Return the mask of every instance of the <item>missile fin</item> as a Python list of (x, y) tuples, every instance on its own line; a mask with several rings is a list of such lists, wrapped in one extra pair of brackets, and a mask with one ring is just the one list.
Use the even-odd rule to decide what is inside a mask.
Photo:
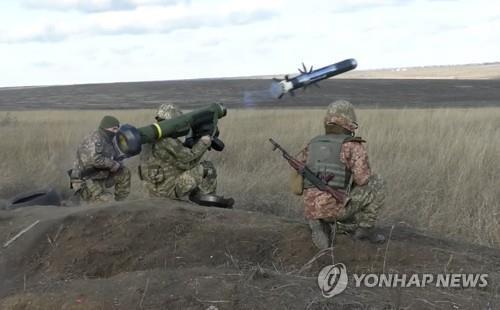
[(302, 63), (302, 69), (304, 70), (300, 70), (299, 68), (299, 71), (303, 74), (304, 73), (308, 73), (308, 71), (303, 61)]

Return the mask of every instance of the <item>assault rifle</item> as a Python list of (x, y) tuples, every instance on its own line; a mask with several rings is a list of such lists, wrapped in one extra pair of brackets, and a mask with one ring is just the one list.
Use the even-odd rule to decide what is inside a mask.
[(312, 171), (303, 163), (292, 156), (275, 141), (271, 137), (269, 140), (273, 147), (274, 152), (277, 148), (282, 154), (283, 158), (287, 160), (290, 166), (300, 174), (303, 178), (308, 180), (312, 184), (321, 191), (325, 191), (332, 195), (338, 202), (342, 202), (346, 205), (349, 201), (346, 194), (341, 191), (332, 188), (328, 184)]

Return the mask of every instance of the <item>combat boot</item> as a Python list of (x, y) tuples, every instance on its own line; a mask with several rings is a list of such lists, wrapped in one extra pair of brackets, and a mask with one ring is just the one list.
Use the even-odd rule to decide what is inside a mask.
[(309, 226), (311, 230), (312, 236), (312, 240), (314, 244), (318, 249), (322, 250), (327, 248), (330, 246), (329, 233), (325, 231), (325, 229), (322, 221), (320, 220), (309, 220)]
[(386, 239), (384, 235), (376, 232), (374, 228), (368, 228), (358, 227), (355, 231), (353, 235), (353, 238), (357, 240), (367, 240), (375, 244), (380, 244), (384, 243)]

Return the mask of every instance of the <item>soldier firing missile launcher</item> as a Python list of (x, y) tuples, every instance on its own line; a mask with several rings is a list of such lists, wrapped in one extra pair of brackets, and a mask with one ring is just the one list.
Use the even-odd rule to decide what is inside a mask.
[(209, 106), (186, 113), (173, 119), (165, 120), (146, 126), (138, 128), (128, 124), (121, 126), (119, 131), (116, 136), (114, 142), (115, 147), (119, 152), (122, 158), (132, 157), (140, 153), (142, 148), (142, 144), (154, 142), (165, 137), (178, 137), (187, 136), (185, 145), (192, 146), (197, 139), (204, 135), (212, 135), (212, 143), (211, 147), (215, 150), (220, 151), (224, 148), (224, 143), (218, 137), (218, 131), (217, 127), (218, 119), (226, 116), (227, 112), (226, 108), (222, 104), (214, 103)]
[(347, 59), (340, 62), (315, 70), (314, 71), (312, 65), (308, 71), (304, 64), (302, 69), (298, 69), (300, 73), (298, 76), (291, 78), (287, 75), (285, 76), (284, 80), (274, 79), (274, 82), (271, 87), (272, 96), (279, 99), (283, 97), (284, 94), (288, 93), (293, 96), (296, 89), (302, 88), (304, 89), (311, 85), (319, 87), (316, 83), (320, 81), (351, 70), (355, 69), (357, 65), (356, 59)]

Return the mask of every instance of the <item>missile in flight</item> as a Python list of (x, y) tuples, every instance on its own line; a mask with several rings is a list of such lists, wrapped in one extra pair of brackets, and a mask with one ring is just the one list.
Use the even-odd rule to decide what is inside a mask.
[(317, 82), (343, 73), (355, 69), (357, 66), (357, 61), (354, 59), (347, 59), (340, 62), (336, 63), (314, 70), (312, 65), (308, 71), (306, 67), (302, 62), (302, 69), (298, 68), (300, 74), (291, 78), (287, 75), (282, 79), (273, 79), (274, 81), (271, 87), (271, 93), (274, 98), (280, 99), (287, 93), (293, 96), (295, 90), (301, 88), (305, 89), (309, 86), (315, 85), (314, 86), (318, 87)]

